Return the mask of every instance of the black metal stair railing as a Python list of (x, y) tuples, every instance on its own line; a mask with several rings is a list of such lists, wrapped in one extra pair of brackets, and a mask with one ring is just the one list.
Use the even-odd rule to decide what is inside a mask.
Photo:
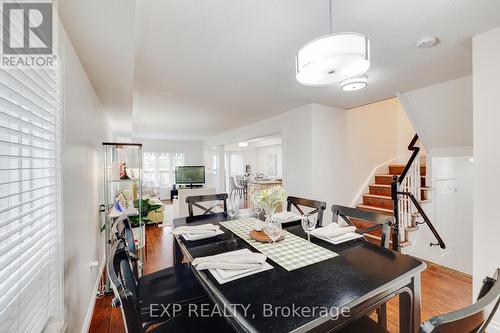
[(399, 234), (400, 230), (399, 225), (399, 207), (398, 203), (400, 199), (400, 196), (405, 196), (409, 198), (423, 219), (425, 221), (419, 224), (426, 224), (433, 234), (437, 241), (437, 243), (430, 243), (430, 246), (440, 246), (443, 250), (447, 247), (436, 229), (433, 225), (413, 193), (406, 191), (402, 191), (399, 189), (401, 184), (402, 184), (420, 151), (420, 147), (416, 146), (418, 139), (418, 135), (416, 134), (411, 141), (408, 147), (408, 150), (413, 152), (400, 176), (393, 176), (393, 180), (391, 186), (391, 199), (393, 200), (394, 208), (395, 225), (393, 229), (392, 245), (394, 250), (399, 251)]

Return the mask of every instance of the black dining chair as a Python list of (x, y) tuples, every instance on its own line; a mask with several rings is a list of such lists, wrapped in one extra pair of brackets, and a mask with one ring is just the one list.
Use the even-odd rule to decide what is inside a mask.
[(372, 224), (373, 226), (360, 230), (355, 231), (360, 234), (364, 234), (378, 230), (381, 230), (381, 246), (385, 248), (389, 248), (391, 232), (391, 227), (393, 227), (395, 221), (394, 217), (382, 214), (339, 205), (333, 205), (331, 209), (333, 216), (332, 222), (339, 223), (339, 216), (350, 226), (355, 226), (351, 219), (361, 220)]
[[(174, 314), (173, 308), (167, 306), (171, 303), (156, 303), (151, 305), (155, 308), (147, 308), (147, 314), (143, 306), (143, 300), (135, 285), (133, 273), (130, 264), (127, 247), (123, 239), (118, 239), (112, 247), (107, 264), (107, 271), (115, 297), (112, 303), (113, 307), (120, 307), (126, 330), (129, 333), (146, 333), (197, 332), (197, 331), (220, 332), (234, 332), (234, 330), (226, 323), (224, 319), (218, 316), (207, 317), (197, 316), (193, 316), (191, 312), (187, 311), (179, 311)], [(150, 321), (152, 313), (159, 315), (155, 322)], [(162, 316), (166, 309), (169, 309), (169, 316)], [(206, 306), (210, 303), (201, 303), (197, 306)], [(153, 327), (150, 325), (157, 324)]]
[[(317, 225), (322, 227), (323, 215), (326, 208), (326, 203), (321, 201), (314, 200), (291, 196), (287, 196), (287, 211), (291, 212), (294, 207), (301, 215), (308, 214), (312, 215), (317, 214)], [(313, 210), (306, 212), (302, 209), (305, 208), (313, 208)], [(300, 220), (299, 222), (292, 224), (296, 225), (300, 224)], [(287, 227), (292, 225), (287, 223)]]
[[(215, 214), (214, 209), (221, 206), (219, 205), (222, 203), (224, 212), (227, 213), (227, 205), (228, 193), (221, 193), (219, 194), (214, 194), (194, 196), (189, 196), (186, 198), (186, 202), (188, 205), (188, 211), (190, 217), (194, 216), (193, 207), (197, 207), (203, 211), (200, 215)], [(208, 202), (212, 205), (207, 208), (199, 204), (199, 203), (203, 202)]]
[[(357, 219), (373, 224), (373, 226), (362, 230), (355, 231), (360, 234), (368, 233), (377, 230), (381, 229), (381, 241), (380, 246), (384, 248), (389, 248), (390, 237), (391, 233), (391, 228), (394, 222), (394, 217), (385, 215), (379, 213), (361, 210), (355, 208), (338, 205), (333, 205), (331, 209), (333, 214), (332, 222), (339, 223), (339, 216), (350, 226), (355, 226), (351, 219)], [(387, 326), (387, 313), (386, 304), (382, 304), (377, 310), (377, 316), (378, 324), (385, 329)]]
[[(151, 304), (187, 304), (191, 302), (196, 302), (207, 299), (207, 297), (187, 264), (178, 264), (172, 267), (166, 268), (150, 274), (139, 276), (139, 268), (142, 263), (140, 263), (131, 228), (127, 218), (119, 218), (116, 222), (116, 239), (123, 241), (132, 272), (132, 276), (127, 278), (129, 282), (134, 282), (133, 284), (138, 296), (141, 300), (142, 307), (146, 312)], [(145, 322), (153, 322), (158, 321), (154, 318), (150, 318)]]
[[(434, 317), (422, 323), (420, 327), (419, 333), (484, 333), (499, 307), (500, 301), (500, 284), (499, 279), (500, 269), (497, 268), (492, 278), (487, 277), (483, 280), (483, 284), (478, 296), (478, 300), (473, 304), (457, 311), (452, 312)], [(356, 333), (360, 332), (383, 333), (389, 333), (383, 328), (370, 318), (365, 316), (339, 331), (340, 333)]]

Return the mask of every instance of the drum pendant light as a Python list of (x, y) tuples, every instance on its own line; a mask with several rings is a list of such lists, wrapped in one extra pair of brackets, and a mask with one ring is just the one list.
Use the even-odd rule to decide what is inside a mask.
[(357, 33), (345, 32), (333, 33), (332, 20), (332, 0), (330, 0), (330, 34), (318, 38), (305, 45), (297, 52), (296, 59), (296, 78), (299, 83), (310, 86), (323, 86), (335, 84), (346, 79), (361, 75), (366, 73), (370, 66), (370, 41), (365, 35)]

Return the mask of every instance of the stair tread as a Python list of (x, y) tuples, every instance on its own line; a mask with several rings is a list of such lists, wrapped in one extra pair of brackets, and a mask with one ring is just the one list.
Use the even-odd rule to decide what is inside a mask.
[(386, 188), (390, 188), (391, 186), (392, 185), (380, 184), (372, 183), (374, 184), (370, 184), (369, 186), (380, 187)]
[(378, 195), (374, 194), (366, 193), (367, 194), (363, 194), (363, 196), (377, 198), (383, 199), (387, 199), (392, 200), (391, 197), (391, 196)]
[(374, 210), (393, 214), (393, 210), (390, 209), (382, 208), (375, 206), (363, 204), (358, 204), (356, 207), (360, 209), (363, 209)]

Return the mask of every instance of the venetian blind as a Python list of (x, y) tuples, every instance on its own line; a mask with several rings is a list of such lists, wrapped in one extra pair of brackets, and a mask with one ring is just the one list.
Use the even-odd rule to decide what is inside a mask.
[(0, 69), (0, 332), (41, 332), (59, 309), (61, 293), (60, 280), (60, 237), (61, 231), (60, 212), (60, 156), (59, 152), (60, 134), (60, 91), (58, 70), (38, 68), (12, 69)]

